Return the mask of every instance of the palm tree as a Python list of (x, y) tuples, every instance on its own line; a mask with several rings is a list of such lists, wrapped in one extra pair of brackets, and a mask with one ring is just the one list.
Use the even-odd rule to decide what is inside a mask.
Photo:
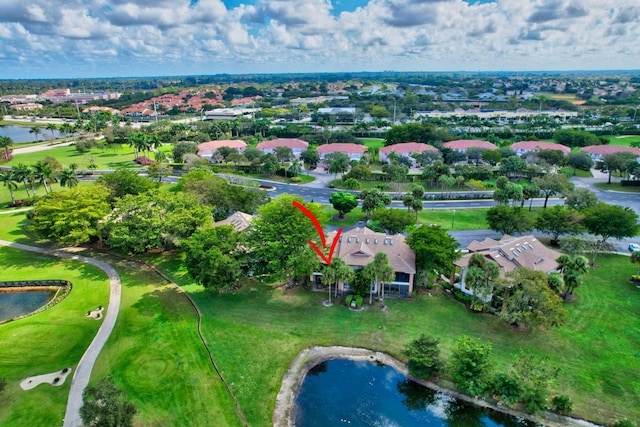
[(302, 162), (296, 159), (294, 159), (291, 163), (291, 164), (288, 168), (288, 170), (291, 174), (292, 176), (296, 176), (301, 173), (302, 169)]
[(51, 123), (49, 123), (48, 125), (47, 123), (46, 129), (50, 131), (52, 135), (52, 139), (55, 139), (55, 131), (57, 130), (57, 126), (55, 124)]
[(578, 287), (581, 283), (582, 275), (586, 273), (589, 269), (589, 262), (586, 257), (579, 255), (572, 256), (564, 254), (560, 256), (557, 260), (564, 278), (565, 286), (566, 288), (564, 298), (567, 299), (569, 295), (573, 294), (574, 289)]
[(39, 138), (38, 136), (41, 132), (41, 128), (38, 126), (32, 126), (29, 131), (29, 133), (31, 133), (35, 134), (36, 138), (36, 142), (39, 142)]
[(0, 136), (0, 149), (2, 149), (2, 153), (0, 156), (0, 160), (4, 160), (7, 161), (10, 159), (11, 155), (11, 147), (13, 144), (13, 142), (11, 138), (6, 136)]
[(50, 184), (51, 179), (52, 181), (53, 175), (53, 171), (50, 164), (46, 162), (42, 161), (38, 161), (34, 166), (34, 173), (36, 177), (44, 187), (47, 194), (51, 191)]
[[(378, 292), (381, 292), (381, 300), (384, 300), (384, 283), (391, 281), (395, 278), (395, 273), (393, 269), (389, 264), (388, 258), (386, 254), (382, 252), (378, 252), (375, 256), (373, 261), (365, 266), (363, 270), (363, 277), (372, 281), (372, 285), (374, 282), (379, 285)], [(372, 302), (372, 297), (370, 292), (370, 305)]]
[(336, 288), (336, 296), (337, 294), (337, 287), (339, 282), (351, 281), (355, 276), (355, 271), (350, 267), (340, 258), (336, 258), (332, 260), (330, 265), (325, 266), (322, 277), (321, 276), (322, 283), (329, 286), (329, 304), (331, 304), (331, 284), (335, 282)]
[(73, 126), (67, 122), (66, 122), (61, 125), (59, 130), (63, 137), (65, 137), (70, 134), (73, 133)]
[(633, 251), (631, 254), (630, 258), (630, 262), (639, 264), (637, 275), (640, 275), (640, 251)]
[(79, 181), (76, 174), (75, 169), (70, 167), (62, 170), (58, 175), (59, 181), (61, 187), (65, 187), (73, 188), (77, 186)]
[(0, 182), (2, 182), (3, 186), (7, 187), (10, 193), (11, 198), (12, 202), (12, 205), (15, 205), (15, 199), (13, 191), (17, 189), (18, 185), (17, 184), (17, 178), (12, 169), (7, 171), (0, 171)]
[[(27, 196), (31, 198), (31, 195), (29, 191), (27, 184), (29, 177), (32, 172), (28, 166), (20, 163), (12, 169), (13, 170), (17, 180), (22, 182), (24, 186)], [(34, 195), (35, 198), (35, 192)]]

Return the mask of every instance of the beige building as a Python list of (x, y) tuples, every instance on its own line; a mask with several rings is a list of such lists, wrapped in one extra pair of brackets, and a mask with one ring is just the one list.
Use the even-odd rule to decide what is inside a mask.
[(215, 222), (213, 225), (214, 227), (221, 226), (231, 226), (237, 231), (241, 232), (247, 230), (251, 225), (251, 221), (254, 216), (238, 211), (231, 215), (227, 218), (223, 220)]

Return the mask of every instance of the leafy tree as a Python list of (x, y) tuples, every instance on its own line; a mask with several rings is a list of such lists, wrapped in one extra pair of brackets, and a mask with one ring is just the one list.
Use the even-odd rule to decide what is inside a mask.
[(573, 185), (565, 174), (550, 173), (539, 177), (533, 178), (533, 183), (537, 185), (545, 196), (545, 200), (543, 208), (546, 208), (549, 197), (557, 194), (561, 194), (573, 189)]
[(534, 228), (534, 222), (533, 215), (529, 212), (520, 207), (511, 207), (503, 205), (498, 205), (488, 209), (486, 216), (487, 221), (491, 229), (499, 233), (511, 235), (515, 233), (522, 233), (530, 231)]
[(406, 242), (416, 255), (416, 265), (419, 270), (429, 272), (433, 271), (448, 276), (450, 275), (453, 267), (453, 262), (459, 258), (460, 254), (457, 250), (459, 244), (456, 239), (452, 238), (445, 230), (438, 226), (429, 226), (423, 225), (412, 230), (407, 237)]
[(107, 218), (105, 226), (108, 235), (107, 242), (110, 246), (129, 252), (140, 253), (152, 249), (169, 249), (180, 245), (181, 241), (191, 236), (197, 228), (211, 220), (211, 213), (208, 208), (200, 206), (195, 198), (185, 194), (160, 192), (156, 194), (146, 193), (135, 195), (128, 195), (117, 201), (111, 213)]
[(565, 205), (576, 210), (577, 211), (581, 212), (588, 208), (595, 206), (599, 203), (599, 199), (597, 197), (594, 192), (586, 188), (576, 188), (572, 190), (565, 193)]
[(338, 257), (332, 258), (331, 265), (326, 265), (324, 266), (321, 279), (322, 283), (329, 286), (329, 302), (331, 305), (331, 285), (335, 283), (335, 290), (337, 294), (338, 282), (351, 282), (355, 277), (355, 272), (351, 267), (347, 265), (345, 261)]
[(245, 149), (244, 153), (243, 153), (246, 158), (248, 161), (252, 161), (255, 159), (259, 159), (263, 154), (263, 152), (259, 149), (255, 147), (249, 147)]
[(300, 158), (304, 163), (306, 168), (309, 170), (315, 169), (320, 159), (319, 155), (314, 147), (309, 147), (301, 153)]
[(633, 421), (626, 418), (621, 418), (623, 419), (616, 420), (612, 426), (610, 427), (637, 427), (637, 424)]
[(499, 150), (484, 150), (482, 153), (482, 160), (492, 166), (496, 165), (501, 161), (502, 157)]
[(584, 151), (570, 152), (567, 159), (567, 165), (573, 168), (573, 175), (576, 176), (576, 169), (584, 170), (588, 171), (592, 167), (594, 163), (592, 158), (590, 154)]
[(339, 218), (344, 218), (345, 214), (353, 210), (358, 204), (356, 196), (350, 193), (342, 192), (335, 192), (330, 195), (329, 201), (332, 205), (339, 213)]
[(109, 199), (110, 203), (127, 195), (137, 195), (157, 188), (158, 184), (145, 177), (139, 175), (136, 170), (122, 168), (108, 174), (100, 176), (97, 181), (98, 184), (105, 187), (110, 190), (111, 194)]
[(99, 223), (109, 213), (110, 209), (107, 200), (109, 192), (100, 186), (91, 188), (74, 188), (69, 190), (52, 193), (38, 200), (29, 215), (31, 222), (29, 229), (43, 237), (67, 245), (78, 245), (92, 241), (99, 237)]
[(522, 388), (517, 379), (510, 375), (501, 372), (494, 375), (488, 382), (488, 390), (492, 396), (494, 396), (499, 400), (510, 406), (520, 400), (522, 393)]
[(413, 216), (399, 209), (390, 209), (380, 208), (373, 211), (371, 218), (372, 221), (378, 221), (381, 227), (386, 230), (387, 233), (392, 234), (402, 233), (406, 227), (414, 223)]
[(544, 164), (549, 165), (559, 166), (561, 167), (567, 164), (567, 158), (562, 150), (542, 150), (537, 152), (535, 156)]
[(471, 304), (471, 308), (475, 310), (481, 311), (488, 308), (494, 287), (494, 283), (499, 276), (500, 272), (500, 267), (496, 262), (488, 260), (482, 254), (476, 253), (471, 256), (469, 263), (468, 270), (465, 277), (465, 281), (473, 292), (473, 296)]
[(186, 141), (181, 141), (174, 145), (172, 152), (174, 162), (179, 163), (183, 162), (183, 156), (189, 153), (194, 154), (198, 154), (198, 148), (196, 142)]
[(577, 130), (578, 129), (559, 129), (553, 135), (554, 141), (560, 144), (571, 147), (580, 147), (594, 145), (598, 145), (606, 143), (606, 140), (599, 138), (595, 135), (589, 132)]
[(348, 180), (346, 179), (352, 178), (360, 180), (366, 180), (370, 179), (371, 175), (371, 170), (369, 166), (361, 164), (356, 164), (358, 165), (353, 166), (349, 172), (342, 177), (343, 181)]
[(308, 277), (318, 261), (318, 256), (306, 241), (311, 240), (322, 250), (317, 230), (311, 221), (298, 209), (293, 204), (293, 200), (305, 206), (318, 220), (323, 227), (326, 222), (327, 215), (318, 203), (305, 203), (301, 197), (285, 194), (278, 196), (268, 203), (258, 208), (258, 215), (253, 220), (252, 224), (253, 230), (248, 239), (248, 243), (253, 270), (257, 274), (275, 274), (292, 280)]
[(503, 303), (499, 316), (508, 323), (520, 327), (542, 326), (547, 327), (562, 325), (566, 319), (567, 314), (562, 305), (562, 300), (549, 288), (547, 275), (540, 271), (535, 271), (524, 268), (520, 268), (507, 273), (507, 280), (502, 284), (504, 291), (501, 296)]
[(159, 162), (155, 162), (147, 167), (147, 172), (149, 177), (154, 178), (158, 178), (158, 183), (162, 182), (162, 178), (170, 175), (173, 171), (172, 167), (167, 164)]
[(502, 159), (500, 165), (500, 173), (510, 178), (518, 177), (520, 173), (524, 172), (527, 167), (526, 161), (517, 155), (513, 155)]
[(626, 171), (628, 161), (634, 161), (638, 156), (634, 153), (621, 151), (621, 152), (607, 154), (603, 156), (602, 161), (602, 168), (608, 171), (608, 183), (611, 184), (611, 176), (613, 171), (622, 172)]
[(372, 189), (370, 190), (365, 190), (360, 193), (359, 197), (362, 201), (362, 210), (364, 214), (369, 214), (375, 210), (389, 205), (392, 201), (391, 196), (377, 189)]
[[(393, 268), (389, 264), (387, 254), (380, 252), (374, 256), (374, 260), (365, 266), (362, 273), (364, 278), (370, 280), (372, 285), (377, 283), (378, 287), (377, 290), (381, 295), (381, 299), (384, 300), (384, 284), (394, 279), (395, 275)], [(370, 304), (372, 303), (371, 299), (372, 295), (370, 292)]]
[(458, 339), (455, 347), (452, 352), (449, 364), (452, 379), (456, 386), (472, 395), (478, 395), (484, 390), (491, 365), (492, 346), (488, 343), (483, 343), (477, 339), (467, 336), (463, 336)]
[(438, 347), (440, 339), (422, 334), (419, 338), (409, 343), (405, 348), (403, 353), (408, 359), (407, 365), (410, 372), (414, 375), (418, 377), (427, 379), (438, 375), (444, 369), (444, 363), (440, 356), (440, 351)]
[(206, 288), (219, 289), (231, 289), (239, 283), (246, 265), (244, 252), (242, 248), (243, 235), (230, 226), (219, 226), (217, 227), (200, 229), (183, 241), (181, 246), (185, 254), (185, 265), (190, 276), (199, 284)]
[(529, 353), (520, 353), (516, 358), (513, 365), (513, 370), (515, 375), (523, 390), (522, 399), (529, 412), (536, 413), (547, 409), (548, 390), (555, 382), (558, 375), (559, 369), (553, 365), (548, 357), (539, 357)]
[(557, 395), (552, 398), (551, 403), (551, 409), (555, 412), (565, 416), (569, 415), (572, 411), (573, 405), (572, 401), (570, 397), (566, 395)]
[(540, 212), (535, 221), (535, 228), (542, 232), (550, 233), (553, 236), (552, 243), (557, 244), (560, 236), (566, 234), (576, 234), (580, 232), (581, 224), (583, 216), (571, 208), (564, 206), (557, 205)]
[(279, 167), (278, 160), (273, 154), (267, 154), (261, 157), (262, 164), (261, 168), (261, 172), (266, 175), (271, 175), (275, 174)]
[(83, 405), (80, 409), (80, 416), (84, 425), (88, 427), (129, 427), (133, 426), (133, 419), (137, 411), (135, 407), (124, 392), (117, 387), (112, 377), (106, 377), (95, 386), (87, 386), (83, 393)]
[(345, 189), (352, 190), (357, 190), (361, 189), (362, 185), (361, 184), (357, 179), (353, 178), (343, 179), (343, 185)]
[(282, 163), (290, 161), (293, 157), (293, 152), (291, 148), (283, 146), (278, 146), (280, 147), (275, 147), (274, 152), (274, 153), (279, 162)]
[[(622, 239), (626, 237), (631, 237), (636, 236), (638, 216), (631, 208), (603, 203), (599, 204), (583, 211), (584, 216), (583, 223), (588, 232), (600, 238), (599, 243), (600, 246), (604, 245), (609, 238), (613, 238)], [(598, 251), (596, 251), (590, 263), (594, 264)]]

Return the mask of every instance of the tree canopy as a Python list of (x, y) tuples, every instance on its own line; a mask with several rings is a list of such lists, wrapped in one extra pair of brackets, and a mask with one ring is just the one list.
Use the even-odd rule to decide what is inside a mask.
[(412, 230), (407, 237), (406, 242), (416, 254), (416, 265), (419, 270), (430, 272), (434, 271), (447, 276), (451, 273), (453, 266), (453, 262), (459, 258), (460, 254), (457, 250), (459, 243), (444, 230), (438, 226), (429, 226), (423, 225)]
[(133, 424), (133, 419), (137, 411), (135, 407), (124, 392), (117, 387), (112, 377), (107, 377), (102, 380), (95, 386), (91, 385), (87, 386), (83, 393), (83, 405), (80, 409), (80, 416), (84, 425), (88, 427), (131, 427)]
[(351, 212), (358, 205), (358, 201), (355, 195), (350, 193), (342, 192), (335, 192), (330, 195), (329, 201), (332, 205), (339, 213), (339, 217), (343, 218), (345, 214)]
[(520, 207), (511, 207), (503, 205), (498, 205), (489, 209), (486, 215), (487, 221), (491, 229), (500, 233), (512, 235), (515, 233), (521, 233), (531, 231), (534, 226), (534, 217), (530, 212)]
[(139, 175), (137, 170), (122, 168), (111, 173), (99, 176), (97, 183), (109, 189), (111, 193), (108, 201), (112, 202), (127, 195), (137, 195), (148, 191), (157, 188), (159, 184), (145, 177)]
[(395, 209), (377, 208), (371, 215), (370, 219), (373, 221), (377, 221), (382, 228), (389, 234), (395, 234), (402, 233), (406, 228), (408, 226), (414, 223), (413, 216), (402, 210)]

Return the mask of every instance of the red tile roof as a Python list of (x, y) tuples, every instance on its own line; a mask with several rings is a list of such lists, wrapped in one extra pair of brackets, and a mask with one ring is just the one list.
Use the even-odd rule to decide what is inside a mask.
[(633, 153), (640, 156), (640, 149), (632, 147), (624, 146), (600, 145), (594, 145), (592, 146), (581, 147), (579, 150), (587, 152), (592, 155), (596, 154), (603, 155), (615, 153), (624, 151)]
[(384, 153), (388, 155), (392, 152), (399, 154), (411, 154), (415, 152), (434, 151), (438, 151), (438, 149), (430, 145), (422, 143), (412, 142), (408, 142), (406, 143), (400, 143), (387, 146), (380, 149), (380, 152)]
[(247, 145), (244, 141), (240, 140), (214, 140), (216, 141), (211, 141), (199, 144), (198, 147), (199, 151), (211, 150), (214, 151), (219, 149), (223, 147), (236, 148), (241, 150), (245, 149)]
[(450, 141), (443, 144), (445, 148), (461, 150), (466, 150), (470, 148), (479, 148), (495, 150), (498, 147), (491, 143), (486, 141), (476, 140), (453, 140), (455, 141)]
[(347, 153), (358, 153), (363, 154), (367, 150), (367, 146), (357, 144), (349, 143), (334, 143), (322, 145), (317, 148), (317, 152), (320, 153), (346, 152)]
[(571, 148), (563, 145), (549, 142), (535, 141), (521, 141), (511, 145), (511, 150), (525, 150), (529, 151), (550, 150), (557, 150), (561, 151), (567, 155), (571, 150)]
[(309, 145), (308, 142), (298, 139), (286, 138), (273, 139), (275, 140), (264, 141), (257, 144), (257, 149), (266, 149), (279, 147), (300, 148), (306, 149)]

